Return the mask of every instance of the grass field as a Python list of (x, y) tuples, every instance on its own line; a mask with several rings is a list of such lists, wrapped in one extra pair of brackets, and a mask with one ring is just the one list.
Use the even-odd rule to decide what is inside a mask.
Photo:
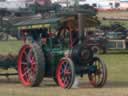
[[(22, 86), (18, 80), (18, 77), (9, 77), (9, 81), (8, 79), (4, 77), (0, 77), (0, 96), (128, 96), (128, 58), (128, 52), (124, 53), (126, 52), (111, 53), (109, 52), (108, 54), (102, 55), (101, 56), (105, 63), (106, 63), (108, 70), (108, 81), (104, 88), (98, 88), (98, 89), (91, 87), (88, 81), (87, 76), (84, 76), (84, 78), (79, 80), (82, 82), (79, 87), (80, 88), (74, 89), (70, 89), (70, 90), (59, 88), (61, 87), (56, 86), (52, 79), (45, 79), (42, 83), (40, 87), (32, 88)], [(12, 53), (17, 54), (19, 49), (22, 44), (20, 41), (10, 41), (6, 42), (0, 42), (0, 52), (1, 54), (5, 54)]]
[(8, 53), (12, 54), (10, 53), (14, 54), (17, 54), (20, 49), (21, 45), (22, 47), (22, 42), (20, 41), (0, 41), (0, 54), (10, 54)]

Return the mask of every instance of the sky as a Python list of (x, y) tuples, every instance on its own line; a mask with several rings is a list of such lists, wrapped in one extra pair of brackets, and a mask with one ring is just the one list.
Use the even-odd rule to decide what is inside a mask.
[[(6, 0), (9, 1), (19, 1), (17, 0)], [(128, 0), (119, 0), (122, 1), (128, 1)]]
[(19, 1), (17, 0), (6, 0), (9, 1)]
[(128, 0), (119, 0), (122, 1), (128, 1)]
[(20, 1), (18, 0), (6, 0), (9, 1)]
[[(19, 1), (17, 0), (6, 0), (9, 1)], [(128, 1), (128, 0), (119, 0), (122, 1)], [(90, 0), (90, 2), (92, 1), (94, 0)], [(105, 0), (103, 0), (103, 1), (104, 1)]]
[(23, 0), (6, 0), (9, 1), (25, 1)]

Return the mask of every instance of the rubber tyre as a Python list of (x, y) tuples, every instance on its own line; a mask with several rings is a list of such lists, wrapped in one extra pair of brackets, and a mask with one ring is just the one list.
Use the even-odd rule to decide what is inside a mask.
[[(31, 44), (33, 45), (24, 45), (21, 49), (19, 53), (18, 60), (18, 72), (19, 78), (21, 82), (24, 86), (29, 86), (34, 87), (39, 86), (43, 79), (45, 70), (45, 60), (44, 55), (39, 45), (35, 43)], [(21, 63), (23, 63), (22, 60), (24, 56), (23, 53), (26, 49), (27, 48), (31, 48), (27, 50), (30, 50), (28, 51), (32, 50), (32, 51), (34, 55), (33, 55), (35, 59), (36, 64), (36, 68), (34, 69), (36, 69), (33, 79), (29, 81), (24, 78), (26, 77), (23, 77), (23, 69), (24, 71), (23, 66)], [(30, 57), (28, 56), (29, 52), (28, 52), (27, 56)], [(28, 62), (27, 65), (25, 66), (28, 66)]]
[[(96, 88), (100, 88), (104, 86), (107, 80), (107, 67), (106, 67), (106, 64), (99, 57), (94, 57), (94, 59), (93, 59), (93, 63), (97, 61), (99, 62), (99, 64), (101, 65), (101, 68), (102, 68), (102, 77), (101, 80), (99, 80), (95, 82), (93, 81), (94, 78), (93, 78), (92, 74), (94, 74), (94, 73), (91, 73), (91, 74), (90, 73), (88, 73), (88, 77), (91, 84), (92, 86)], [(97, 74), (96, 72), (95, 74)], [(98, 70), (97, 70), (98, 71)], [(95, 76), (96, 76), (96, 75)]]

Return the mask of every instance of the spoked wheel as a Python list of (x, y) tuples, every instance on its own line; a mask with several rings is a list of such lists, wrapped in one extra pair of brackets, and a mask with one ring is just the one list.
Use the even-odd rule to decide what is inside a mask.
[(92, 71), (94, 72), (89, 72), (88, 75), (90, 82), (94, 87), (99, 88), (103, 87), (106, 82), (107, 78), (107, 70), (106, 66), (103, 62), (99, 57), (95, 57), (93, 61), (93, 64), (92, 65), (95, 70)]
[(71, 59), (69, 58), (65, 58), (61, 59), (58, 65), (56, 73), (56, 77), (58, 82), (58, 85), (63, 88), (71, 88), (75, 80), (75, 72), (74, 65)]
[(43, 53), (39, 46), (35, 43), (32, 46), (28, 45), (24, 45), (21, 49), (19, 53), (18, 62), (18, 74), (21, 81), (23, 85), (28, 86), (33, 86), (31, 87), (38, 86), (40, 84), (43, 78), (44, 74), (44, 67), (45, 69), (44, 63), (45, 65), (44, 57)]

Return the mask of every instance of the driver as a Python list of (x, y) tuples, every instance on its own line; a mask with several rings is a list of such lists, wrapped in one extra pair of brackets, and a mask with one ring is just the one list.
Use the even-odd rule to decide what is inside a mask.
[(69, 35), (68, 38), (70, 38), (69, 43), (70, 43), (70, 47), (71, 47), (75, 46), (78, 42), (79, 41), (79, 37), (78, 30), (70, 25), (65, 27), (63, 25), (59, 30), (59, 34), (58, 32), (57, 37), (63, 45), (64, 43), (65, 45), (65, 40), (67, 35)]
[(71, 21), (67, 22), (67, 28), (70, 33), (71, 38), (70, 36), (70, 42), (72, 47), (76, 45), (78, 43), (79, 39), (78, 29), (75, 23), (72, 22), (74, 21)]
[(46, 28), (40, 29), (41, 31), (41, 33), (42, 43), (45, 44), (47, 43), (48, 33), (48, 29)]

